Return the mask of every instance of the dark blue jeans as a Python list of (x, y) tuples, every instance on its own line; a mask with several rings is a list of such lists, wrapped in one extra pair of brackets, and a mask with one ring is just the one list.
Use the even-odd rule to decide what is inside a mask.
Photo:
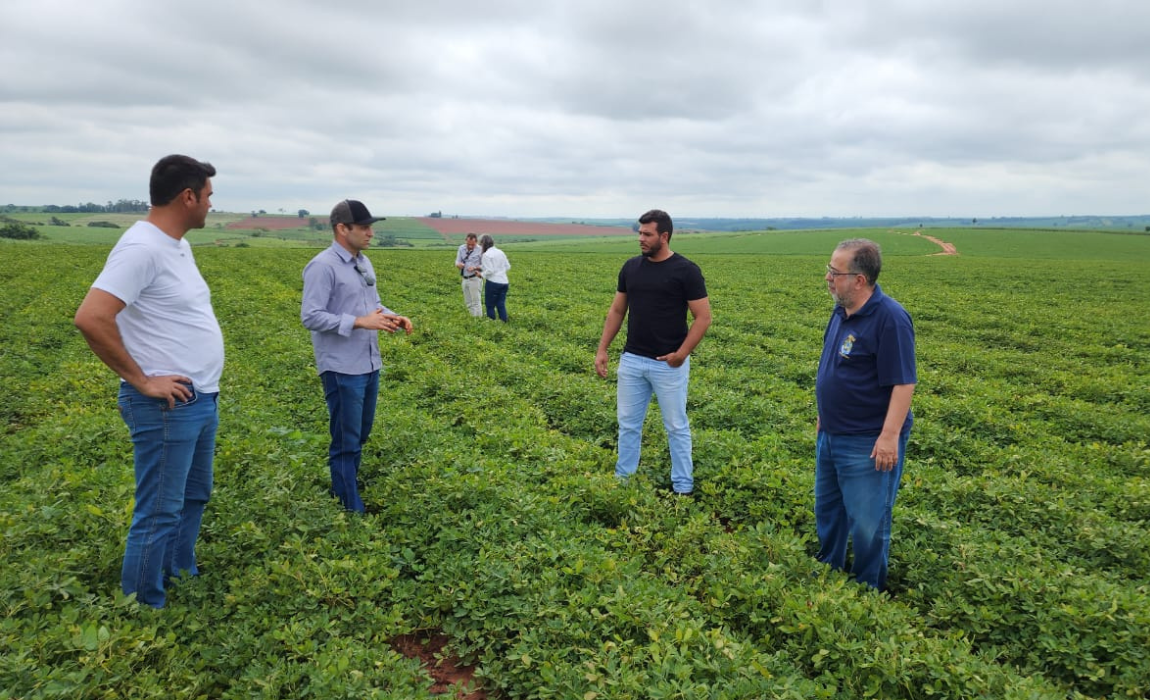
[(363, 513), (365, 508), (358, 492), (357, 479), (362, 456), (362, 449), (371, 432), (376, 409), (379, 384), (379, 370), (356, 376), (328, 371), (321, 374), (327, 404), (329, 412), (331, 441), (329, 449), (329, 465), (332, 484), (331, 491), (340, 501), (346, 510)]
[(485, 284), (484, 292), (486, 311), (487, 316), (491, 319), (495, 319), (497, 310), (499, 319), (505, 322), (509, 319), (506, 308), (506, 299), (509, 287), (509, 284), (504, 284), (488, 281)]
[(870, 455), (878, 435), (832, 435), (824, 431), (818, 433), (816, 451), (815, 509), (817, 532), (820, 544), (819, 560), (839, 570), (846, 570), (848, 538), (852, 546), (853, 560), (850, 570), (856, 580), (881, 590), (886, 588), (893, 506), (895, 502), (903, 470), (908, 432), (900, 436), (898, 463), (889, 471), (878, 471)]
[(121, 383), (118, 400), (121, 416), (129, 429), (134, 448), (135, 478), (135, 503), (122, 566), (122, 589), (125, 594), (135, 594), (137, 601), (161, 609), (166, 603), (166, 582), (182, 573), (191, 576), (198, 574), (195, 550), (204, 510), (212, 491), (215, 437), (219, 419), (217, 393), (204, 394), (193, 390), (192, 398), (168, 408), (167, 401), (147, 397), (126, 383)]

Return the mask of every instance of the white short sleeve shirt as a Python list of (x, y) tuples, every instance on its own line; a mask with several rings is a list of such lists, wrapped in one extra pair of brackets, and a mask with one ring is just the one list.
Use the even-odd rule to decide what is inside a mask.
[(92, 286), (115, 296), (127, 305), (115, 318), (126, 349), (147, 376), (178, 374), (190, 377), (196, 390), (207, 393), (217, 392), (224, 361), (224, 350), (222, 333), (211, 304), (210, 291), (195, 263), (190, 245), (185, 240), (172, 238), (151, 223), (140, 221), (127, 230), (110, 253), (103, 270)]

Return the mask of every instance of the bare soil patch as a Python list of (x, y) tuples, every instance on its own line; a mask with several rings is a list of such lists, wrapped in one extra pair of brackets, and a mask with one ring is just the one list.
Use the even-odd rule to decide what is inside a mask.
[(449, 640), (447, 636), (437, 631), (429, 631), (421, 633), (401, 635), (391, 640), (391, 646), (407, 658), (419, 658), (433, 681), (430, 693), (445, 695), (451, 692), (453, 700), (487, 700), (488, 696), (480, 687), (467, 693), (466, 688), (474, 684), (475, 666), (463, 665), (458, 658), (443, 651)]
[(423, 217), (418, 220), (443, 235), (457, 235), (469, 233), (498, 235), (531, 236), (564, 235), (607, 236), (636, 235), (629, 227), (614, 227), (583, 224), (567, 224), (501, 220), (444, 218)]
[(941, 247), (942, 251), (933, 255), (958, 255), (958, 251), (954, 245), (932, 236), (925, 236), (919, 231), (915, 231), (913, 235), (922, 237)]
[(259, 216), (257, 217), (250, 217), (228, 223), (224, 227), (228, 229), (252, 229), (263, 228), (269, 230), (277, 230), (303, 228), (308, 226), (308, 218), (269, 216)]

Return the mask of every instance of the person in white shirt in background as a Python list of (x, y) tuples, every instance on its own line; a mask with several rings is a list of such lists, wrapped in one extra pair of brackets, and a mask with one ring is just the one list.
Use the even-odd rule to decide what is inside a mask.
[(484, 234), (479, 241), (483, 252), (481, 262), (482, 274), (485, 281), (484, 296), (487, 316), (491, 319), (496, 319), (498, 313), (499, 320), (507, 323), (508, 317), (506, 306), (506, 299), (509, 287), (509, 281), (507, 273), (511, 267), (509, 260), (503, 251), (495, 247), (493, 239), (489, 234)]

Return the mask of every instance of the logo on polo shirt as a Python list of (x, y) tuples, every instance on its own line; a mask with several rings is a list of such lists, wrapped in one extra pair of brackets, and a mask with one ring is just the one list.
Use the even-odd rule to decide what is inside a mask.
[(840, 356), (849, 359), (856, 337), (852, 334), (848, 334), (841, 344), (839, 352)]

